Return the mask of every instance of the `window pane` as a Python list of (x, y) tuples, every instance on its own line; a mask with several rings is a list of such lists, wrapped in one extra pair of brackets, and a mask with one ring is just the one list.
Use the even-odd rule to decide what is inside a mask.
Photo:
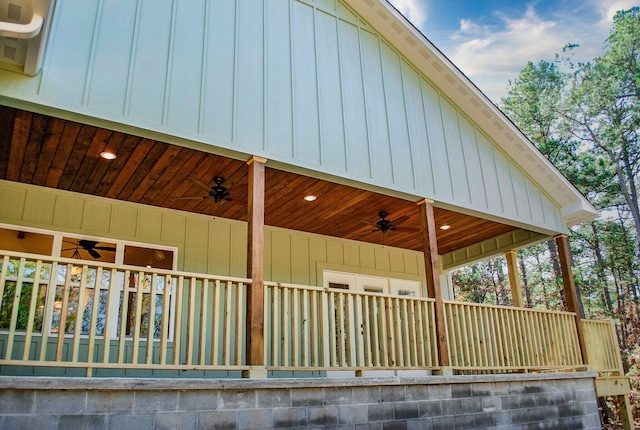
[(61, 254), (62, 257), (86, 260), (91, 261), (98, 261), (102, 262), (115, 263), (116, 246), (115, 243), (107, 242), (100, 242), (96, 240), (64, 237)]
[(172, 270), (173, 266), (173, 251), (126, 245), (125, 247), (124, 264), (137, 266)]
[(53, 242), (53, 236), (44, 234), (27, 232), (16, 230), (0, 228), (0, 248), (6, 250), (17, 252), (21, 252), (45, 255), (51, 255)]

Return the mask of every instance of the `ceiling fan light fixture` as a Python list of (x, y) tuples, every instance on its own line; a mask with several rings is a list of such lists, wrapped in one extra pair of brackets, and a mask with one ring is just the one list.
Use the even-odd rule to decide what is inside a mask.
[(115, 153), (108, 151), (104, 151), (100, 153), (100, 155), (103, 159), (110, 160), (117, 158), (117, 156)]
[(317, 196), (313, 195), (306, 195), (304, 198), (305, 201), (310, 202), (315, 201), (317, 198)]

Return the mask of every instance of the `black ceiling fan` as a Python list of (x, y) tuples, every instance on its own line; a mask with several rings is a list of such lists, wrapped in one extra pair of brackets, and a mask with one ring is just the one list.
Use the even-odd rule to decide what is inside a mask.
[(230, 189), (224, 186), (225, 178), (220, 176), (216, 176), (212, 179), (215, 184), (216, 185), (210, 186), (196, 178), (188, 178), (192, 181), (199, 187), (208, 192), (208, 195), (204, 196), (194, 196), (172, 197), (176, 200), (192, 200), (197, 199), (202, 200), (207, 199), (211, 199), (216, 203), (223, 203), (226, 201), (234, 201), (240, 203), (244, 202), (231, 198), (231, 194)]
[(89, 255), (95, 259), (99, 259), (103, 256), (97, 250), (112, 252), (116, 252), (116, 247), (110, 246), (97, 246), (101, 242), (82, 239), (80, 239), (75, 243), (64, 241), (75, 246), (71, 248), (63, 249), (61, 251), (67, 251), (74, 250), (72, 258), (81, 258), (80, 253), (80, 249), (86, 251)]
[(376, 222), (362, 221), (363, 223), (374, 227), (375, 229), (364, 232), (361, 234), (366, 234), (379, 231), (384, 234), (390, 231), (418, 232), (420, 230), (416, 228), (406, 227), (400, 227), (399, 225), (406, 221), (410, 216), (404, 216), (397, 218), (393, 221), (387, 219), (388, 215), (387, 211), (380, 211), (377, 215), (381, 218)]

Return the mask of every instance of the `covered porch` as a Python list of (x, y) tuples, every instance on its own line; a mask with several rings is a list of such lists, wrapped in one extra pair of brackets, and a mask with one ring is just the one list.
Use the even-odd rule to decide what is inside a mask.
[[(214, 154), (192, 141), (180, 146), (164, 143), (161, 136), (140, 130), (111, 130), (80, 122), (0, 106), (1, 132), (0, 189), (5, 205), (0, 221), (7, 230), (15, 229), (18, 241), (43, 229), (54, 232), (47, 252), (19, 251), (0, 245), (0, 372), (5, 375), (196, 377), (295, 377), (521, 373), (593, 371), (609, 379), (599, 379), (600, 393), (620, 395), (628, 393), (628, 382), (623, 377), (615, 331), (610, 322), (582, 320), (579, 310), (566, 236), (555, 236), (561, 258), (567, 307), (563, 312), (523, 309), (514, 260), (508, 258), (513, 292), (513, 308), (456, 302), (443, 272), (474, 260), (506, 252), (553, 237), (552, 232), (536, 231), (518, 222), (489, 218), (424, 199), (338, 178), (235, 153)], [(80, 240), (126, 241), (142, 230), (150, 243), (172, 246), (177, 256), (171, 268), (128, 264), (107, 246), (100, 256), (64, 254), (66, 236)], [(418, 282), (418, 290), (352, 289), (349, 284), (327, 283), (325, 272), (345, 268), (373, 276), (384, 274)], [(213, 177), (220, 177), (229, 197), (216, 202)], [(379, 213), (385, 212), (393, 228), (381, 231)], [(113, 151), (118, 157), (109, 161), (99, 158), (103, 151)], [(196, 218), (183, 224), (178, 218), (186, 213)], [(210, 224), (210, 219), (230, 223), (226, 228)]]

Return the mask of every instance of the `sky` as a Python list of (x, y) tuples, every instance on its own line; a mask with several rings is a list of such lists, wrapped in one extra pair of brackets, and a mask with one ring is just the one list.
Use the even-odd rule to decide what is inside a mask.
[(573, 60), (578, 61), (588, 61), (602, 53), (605, 41), (613, 25), (613, 17), (616, 11), (640, 5), (640, 0), (414, 0), (388, 0), (399, 10), (440, 50), (496, 104), (507, 94), (509, 80), (514, 80), (529, 60), (535, 63), (541, 60), (553, 61), (556, 53), (562, 53), (562, 48), (569, 43), (580, 45), (573, 52)]

